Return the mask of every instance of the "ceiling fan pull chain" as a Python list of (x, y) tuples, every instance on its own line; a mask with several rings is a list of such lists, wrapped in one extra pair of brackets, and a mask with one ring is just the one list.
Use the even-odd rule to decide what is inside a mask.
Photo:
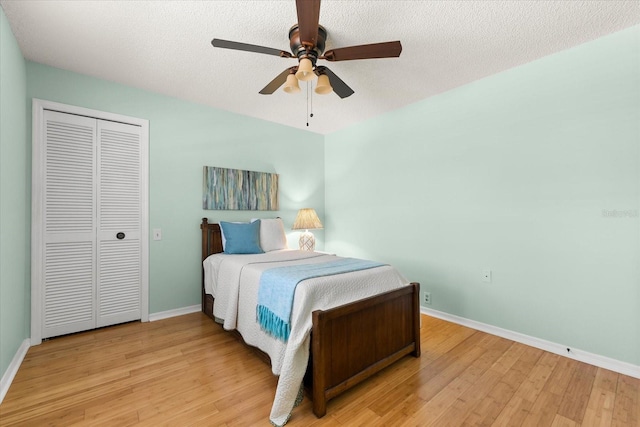
[(307, 82), (307, 98), (306, 102), (307, 106), (307, 127), (309, 127), (309, 82)]
[(313, 117), (313, 81), (310, 81), (311, 90), (310, 91), (311, 95), (310, 96), (310, 100), (311, 110), (310, 117)]
[(306, 108), (307, 120), (306, 125), (308, 128), (309, 124), (309, 117), (313, 118), (313, 82), (311, 81), (307, 81), (306, 90)]

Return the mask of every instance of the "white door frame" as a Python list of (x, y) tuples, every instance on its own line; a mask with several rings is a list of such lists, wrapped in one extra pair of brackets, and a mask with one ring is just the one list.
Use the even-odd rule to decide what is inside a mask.
[(39, 183), (43, 181), (44, 167), (44, 154), (42, 149), (44, 138), (44, 111), (49, 110), (140, 126), (141, 130), (142, 208), (142, 220), (141, 241), (142, 245), (141, 306), (141, 321), (149, 322), (149, 216), (148, 201), (149, 185), (148, 181), (149, 145), (149, 124), (148, 120), (48, 101), (33, 98), (32, 103), (32, 178), (31, 261), (31, 345), (39, 345), (42, 341), (42, 303), (43, 281), (43, 259), (42, 255), (34, 256), (37, 251), (41, 251), (44, 245), (43, 214), (43, 188)]

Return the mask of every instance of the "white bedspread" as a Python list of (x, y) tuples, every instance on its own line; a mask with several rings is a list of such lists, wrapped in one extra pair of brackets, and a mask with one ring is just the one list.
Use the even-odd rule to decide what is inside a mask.
[(287, 265), (306, 264), (328, 262), (338, 258), (333, 255), (293, 250), (284, 250), (255, 255), (237, 255), (215, 254), (204, 260), (205, 283), (210, 282), (212, 294), (215, 298), (214, 316), (223, 320), (223, 327), (228, 330), (237, 329), (248, 344), (258, 347), (270, 356), (273, 373), (280, 376), (270, 418), (275, 425), (282, 426), (288, 421), (307, 367), (310, 343), (309, 339), (312, 324), (311, 313), (319, 309), (324, 310), (405, 286), (409, 283), (397, 270), (390, 266), (385, 266), (342, 274), (308, 279), (298, 284), (295, 294), (291, 320), (291, 333), (287, 343), (275, 339), (260, 329), (256, 319), (257, 296), (260, 276), (264, 270)]

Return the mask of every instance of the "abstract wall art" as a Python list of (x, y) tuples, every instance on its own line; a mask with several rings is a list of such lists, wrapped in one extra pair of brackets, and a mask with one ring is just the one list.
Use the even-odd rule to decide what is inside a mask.
[(205, 166), (203, 173), (203, 209), (212, 210), (258, 210), (271, 211), (278, 210), (278, 174), (214, 167)]

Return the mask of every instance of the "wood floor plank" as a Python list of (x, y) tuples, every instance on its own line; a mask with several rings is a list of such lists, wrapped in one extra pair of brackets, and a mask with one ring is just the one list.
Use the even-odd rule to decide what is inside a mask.
[(599, 368), (596, 374), (588, 403), (586, 409), (582, 424), (590, 426), (598, 426), (607, 427), (612, 425), (613, 411), (615, 402), (618, 374), (604, 369)]
[(493, 337), (497, 339), (492, 342), (486, 353), (473, 365), (478, 370), (472, 375), (462, 375), (459, 377), (468, 380), (469, 386), (461, 390), (461, 392), (447, 409), (443, 411), (433, 425), (442, 426), (461, 426), (469, 416), (480, 403), (488, 394), (496, 383), (501, 379), (501, 374), (496, 370), (491, 369), (502, 357), (512, 344), (508, 341), (497, 337)]
[(2, 421), (3, 425), (20, 426), (67, 426), (84, 422), (84, 411), (81, 409), (72, 409), (66, 408), (62, 409), (40, 413), (32, 417), (20, 419), (18, 422), (11, 418)]
[(115, 392), (109, 396), (101, 396), (93, 400), (76, 406), (84, 411), (84, 420), (89, 423), (109, 420), (130, 413), (133, 407), (137, 407), (140, 403), (147, 400), (133, 394), (131, 388)]
[(562, 416), (558, 414), (557, 413), (551, 426), (552, 427), (579, 427), (581, 426), (574, 421)]
[(616, 390), (616, 396), (612, 422), (612, 426), (616, 427), (629, 426), (640, 427), (640, 379), (633, 378), (623, 375), (619, 375)]
[(523, 427), (535, 427), (550, 426), (554, 421), (558, 409), (561, 403), (563, 394), (566, 389), (573, 374), (573, 368), (575, 364), (572, 360), (564, 358), (558, 358), (557, 364), (534, 403), (532, 409), (523, 422)]
[[(489, 373), (493, 372), (500, 380), (495, 385), (487, 384), (488, 392), (460, 425), (463, 426), (475, 426), (490, 425), (495, 419), (512, 396), (517, 388), (514, 380), (514, 385), (507, 384), (508, 378), (506, 374), (511, 371), (521, 358), (526, 350), (530, 348), (518, 343), (510, 343), (509, 347), (489, 370)], [(533, 368), (533, 362), (529, 365)], [(525, 376), (528, 372), (521, 375)]]
[(84, 422), (78, 424), (83, 425), (91, 425), (91, 427), (110, 427), (117, 426), (122, 427), (127, 426), (134, 425), (138, 424), (139, 419), (137, 413), (134, 409), (127, 412), (116, 416), (103, 419), (95, 420), (90, 423)]
[[(510, 344), (505, 340), (495, 337), (490, 337), (490, 347), (481, 346), (482, 342), (478, 344), (478, 349), (485, 349), (484, 353), (478, 357), (460, 374), (448, 378), (447, 384), (443, 387), (431, 387), (432, 391), (425, 393), (430, 387), (428, 383), (421, 387), (418, 393), (425, 403), (417, 412), (410, 414), (412, 418), (405, 425), (411, 425), (419, 420), (423, 425), (430, 425), (438, 422), (449, 408), (456, 403), (464, 401), (463, 395), (468, 393), (479, 380), (488, 381), (497, 381), (500, 376), (490, 372), (489, 368), (495, 364)], [(435, 385), (447, 376), (435, 379)]]
[[(470, 415), (463, 425), (504, 425), (508, 425), (512, 416), (514, 416), (516, 405), (519, 401), (511, 402), (520, 386), (527, 378), (544, 352), (534, 348), (523, 346), (524, 350), (518, 359), (504, 375), (499, 383), (494, 386), (487, 396), (477, 407), (475, 412)], [(500, 416), (500, 422), (496, 421)]]
[(454, 372), (459, 372), (464, 369), (464, 365), (469, 358), (469, 352), (473, 351), (475, 356), (483, 351), (474, 345), (483, 338), (482, 334), (474, 333), (446, 353), (447, 357), (442, 356), (433, 363), (411, 376), (410, 378), (387, 391), (368, 407), (380, 416), (384, 416), (391, 409), (402, 402), (410, 395), (414, 393), (422, 385), (437, 377), (444, 371), (448, 369)]
[[(53, 339), (30, 348), (0, 408), (0, 426), (148, 426), (165, 425), (188, 426), (267, 426), (277, 380), (267, 365), (249, 349), (200, 312), (150, 323), (135, 322)], [(327, 415), (319, 419), (313, 415), (308, 397), (294, 410), (287, 426), (323, 427), (328, 426), (517, 426), (586, 427), (601, 425), (620, 427), (639, 427), (640, 379), (632, 378), (438, 319), (423, 316), (421, 334), (423, 357), (406, 357), (329, 402)]]
[(147, 425), (151, 426), (163, 424), (179, 423), (177, 420), (184, 418), (186, 414), (204, 406), (209, 414), (217, 412), (214, 404), (211, 399), (211, 390), (209, 386), (198, 386), (190, 389), (188, 393), (175, 393), (169, 394), (162, 398), (158, 398), (144, 402), (138, 406), (137, 411), (138, 417), (141, 425)]
[(587, 406), (598, 367), (579, 362), (574, 372), (564, 395), (560, 406), (557, 413), (581, 425)]

